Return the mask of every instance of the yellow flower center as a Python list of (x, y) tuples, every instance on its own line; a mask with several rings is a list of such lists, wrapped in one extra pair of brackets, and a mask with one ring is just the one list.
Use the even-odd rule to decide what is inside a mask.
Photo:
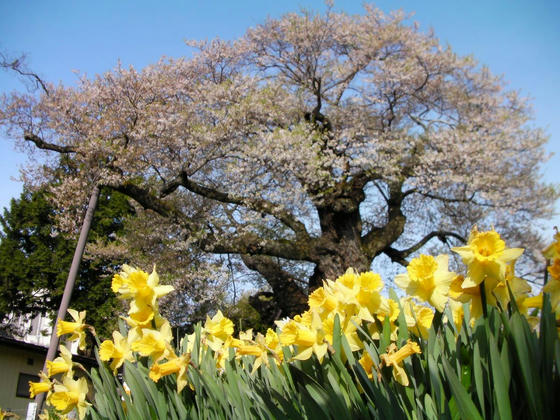
[(300, 328), (297, 332), (297, 336), (295, 342), (296, 345), (299, 345), (305, 347), (309, 347), (316, 343), (316, 336), (310, 330), (302, 328)]
[(337, 278), (336, 282), (341, 284), (349, 288), (353, 288), (353, 287), (355, 283), (358, 278), (357, 276), (352, 269), (348, 269), (345, 274)]
[(62, 392), (56, 392), (51, 395), (50, 400), (51, 404), (59, 411), (66, 413), (72, 410), (79, 402), (79, 393), (72, 391), (64, 391)]
[(51, 384), (48, 382), (31, 382), (30, 380), (29, 385), (29, 389), (30, 397), (33, 398), (38, 394), (49, 391), (51, 388)]
[(150, 371), (149, 376), (154, 382), (157, 382), (161, 377), (175, 373), (179, 372), (181, 368), (181, 361), (178, 357), (167, 362), (160, 364), (157, 363), (153, 365)]
[(472, 244), (475, 254), (480, 259), (489, 259), (497, 254), (501, 253), (505, 248), (505, 243), (500, 237), (498, 233), (494, 231), (485, 232), (479, 233), (477, 237), (473, 239)]
[(76, 322), (70, 322), (59, 320), (57, 326), (57, 335), (60, 336), (66, 334), (77, 333), (83, 329), (84, 325), (80, 323)]
[(254, 345), (242, 345), (238, 347), (238, 349), (237, 353), (241, 355), (251, 355), (256, 356), (258, 357), (262, 355), (263, 351), (263, 350), (260, 346)]
[(47, 368), (48, 376), (50, 377), (57, 374), (61, 373), (65, 373), (68, 372), (70, 367), (66, 363), (62, 362), (47, 361)]
[(413, 259), (410, 263), (407, 269), (409, 275), (412, 281), (419, 282), (423, 283), (424, 288), (434, 288), (434, 274), (437, 269), (437, 263), (434, 257), (425, 255), (420, 255), (420, 257)]

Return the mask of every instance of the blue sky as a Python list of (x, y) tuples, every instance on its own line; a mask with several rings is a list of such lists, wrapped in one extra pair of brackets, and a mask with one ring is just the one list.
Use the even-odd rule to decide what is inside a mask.
[[(118, 0), (99, 0), (94, 2), (61, 0), (1, 0), (0, 5), (0, 51), (14, 55), (27, 53), (29, 66), (46, 80), (71, 84), (76, 81), (75, 69), (90, 76), (113, 68), (119, 59), (124, 66), (133, 65), (139, 69), (163, 56), (179, 57), (189, 54), (184, 39), (238, 38), (249, 27), (259, 24), (268, 16), (278, 17), (285, 13), (301, 9), (324, 10), (323, 0), (246, 1), (208, 0), (204, 1), (186, 0)], [(398, 9), (415, 13), (410, 21), (417, 21), (423, 30), (433, 29), (442, 43), (448, 43), (461, 55), (472, 54), (495, 74), (502, 74), (511, 88), (533, 98), (535, 125), (544, 128), (550, 136), (547, 150), (556, 154), (543, 168), (544, 180), (556, 183), (560, 178), (560, 119), (558, 102), (560, 87), (560, 0), (473, 0), (469, 1), (443, 0), (392, 1), (387, 0), (374, 3), (385, 12)], [(0, 209), (7, 206), (11, 197), (19, 197), (21, 184), (10, 179), (18, 176), (19, 167), (26, 159), (25, 154), (15, 151), (10, 141), (0, 138)], [(25, 89), (14, 74), (0, 72), (0, 93)], [(363, 12), (361, 0), (335, 1), (335, 8), (353, 14)], [(549, 222), (560, 226), (560, 216)]]

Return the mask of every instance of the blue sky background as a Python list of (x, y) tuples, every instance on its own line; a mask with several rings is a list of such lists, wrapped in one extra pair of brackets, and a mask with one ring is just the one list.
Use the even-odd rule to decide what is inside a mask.
[[(77, 78), (74, 69), (91, 76), (112, 69), (119, 59), (124, 66), (132, 65), (139, 69), (165, 56), (179, 57), (190, 54), (184, 39), (238, 38), (248, 28), (263, 22), (267, 16), (274, 17), (303, 8), (319, 11), (326, 9), (322, 0), (269, 1), (263, 0), (208, 0), (204, 1), (186, 0), (100, 0), (96, 1), (42, 0), (0, 0), (0, 51), (12, 55), (27, 54), (29, 66), (43, 78), (50, 81), (73, 85)], [(532, 98), (535, 112), (534, 125), (545, 128), (550, 137), (547, 149), (555, 154), (543, 168), (543, 177), (548, 182), (557, 182), (560, 178), (560, 121), (558, 102), (560, 95), (560, 0), (474, 0), (468, 1), (444, 0), (390, 1), (376, 1), (377, 7), (387, 12), (398, 9), (415, 13), (410, 22), (417, 21), (422, 30), (432, 29), (443, 44), (449, 43), (460, 55), (472, 54), (495, 74), (502, 74), (510, 88)], [(11, 179), (18, 176), (19, 167), (26, 159), (25, 155), (14, 150), (12, 142), (0, 137), (0, 209), (9, 205), (10, 199), (21, 194), (22, 184)], [(0, 92), (24, 90), (24, 86), (13, 73), (0, 72)], [(362, 0), (335, 1), (335, 8), (351, 14), (362, 13)], [(558, 215), (548, 226), (560, 225)]]

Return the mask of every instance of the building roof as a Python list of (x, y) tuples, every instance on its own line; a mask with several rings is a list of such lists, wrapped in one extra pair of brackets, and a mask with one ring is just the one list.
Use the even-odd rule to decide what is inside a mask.
[[(30, 351), (35, 353), (42, 354), (46, 356), (48, 349), (47, 347), (25, 342), (24, 341), (0, 335), (0, 345), (5, 345), (9, 347), (21, 349)], [(73, 361), (81, 364), (85, 367), (89, 368), (98, 366), (97, 359), (85, 356), (73, 354), (72, 359)]]

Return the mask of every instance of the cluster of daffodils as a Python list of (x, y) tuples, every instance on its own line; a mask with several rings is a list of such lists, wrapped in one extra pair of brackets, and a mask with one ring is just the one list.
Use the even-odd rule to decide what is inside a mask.
[[(81, 420), (85, 416), (87, 409), (91, 404), (86, 401), (88, 390), (88, 383), (85, 375), (86, 371), (80, 364), (73, 362), (71, 353), (65, 345), (59, 345), (59, 356), (52, 361), (47, 361), (47, 372), (39, 372), (40, 382), (29, 382), (29, 390), (31, 399), (41, 393), (47, 393), (46, 403), (56, 411), (59, 418), (67, 418), (66, 415), (75, 410)], [(85, 310), (79, 313), (72, 309), (67, 310), (74, 321), (57, 320), (57, 336), (69, 335), (68, 341), (78, 340), (80, 349), (85, 349), (85, 340), (86, 330), (91, 327), (85, 324)], [(75, 368), (79, 368), (82, 374), (80, 378), (75, 378)], [(49, 419), (47, 412), (38, 416), (43, 419)]]
[(527, 281), (515, 275), (515, 263), (524, 251), (522, 248), (507, 248), (505, 243), (496, 231), (479, 232), (475, 226), (470, 235), (466, 246), (453, 248), (453, 251), (459, 254), (467, 268), (466, 276), (458, 275), (452, 281), (449, 289), (450, 305), (453, 311), (455, 321), (462, 315), (462, 303), (469, 303), (471, 322), (481, 316), (484, 310), (484, 302), (489, 305), (505, 309), (513, 298), (520, 312), (527, 316), (530, 323), (536, 325), (538, 318), (530, 315), (530, 310), (540, 309), (542, 305), (542, 292), (536, 296), (530, 296), (531, 288)]
[[(468, 304), (471, 324), (484, 313), (485, 303), (505, 309), (513, 298), (519, 310), (532, 320), (536, 309), (542, 307), (542, 294), (531, 297), (529, 283), (514, 275), (514, 265), (524, 249), (507, 247), (495, 230), (480, 232), (474, 227), (465, 246), (453, 248), (466, 266), (465, 274), (448, 271), (449, 255), (431, 256), (421, 255), (410, 262), (406, 272), (395, 277), (395, 283), (407, 293), (398, 301), (382, 295), (383, 281), (379, 275), (371, 272), (357, 273), (351, 269), (335, 280), (327, 280), (309, 296), (307, 311), (290, 319), (276, 321), (276, 330), (268, 329), (265, 335), (249, 330), (234, 336), (234, 324), (219, 311), (212, 317), (208, 317), (200, 331), (198, 347), (212, 353), (218, 370), (223, 370), (232, 356), (239, 359), (251, 355), (253, 373), (263, 365), (289, 363), (295, 360), (307, 360), (314, 355), (321, 364), (328, 353), (334, 352), (333, 344), (336, 324), (348, 343), (349, 349), (372, 380), (381, 380), (384, 371), (391, 371), (395, 382), (408, 387), (409, 380), (403, 366), (405, 359), (421, 352), (421, 339), (426, 339), (436, 312), (443, 312), (448, 306), (456, 327), (460, 331), (465, 315), (464, 309)], [(158, 299), (174, 289), (160, 284), (155, 268), (151, 274), (125, 265), (122, 271), (113, 278), (112, 289), (121, 298), (129, 301), (128, 316), (123, 317), (129, 327), (126, 336), (117, 331), (113, 332), (113, 339), (102, 342), (99, 349), (100, 359), (109, 363), (114, 375), (126, 360), (134, 363), (141, 358), (148, 359), (149, 377), (155, 382), (168, 375), (175, 375), (178, 394), (189, 384), (188, 367), (198, 365), (200, 361), (191, 358), (197, 334), (186, 335), (178, 353), (173, 343), (170, 323), (159, 314)], [(41, 382), (29, 384), (32, 396), (40, 392), (49, 392), (47, 401), (62, 415), (76, 408), (81, 419), (88, 405), (85, 399), (87, 384), (85, 378), (72, 379), (72, 359), (66, 348), (61, 346), (61, 356), (49, 364), (47, 374), (41, 373)], [(552, 278), (543, 291), (551, 293), (553, 307), (560, 313), (560, 234), (556, 234), (556, 242), (544, 252), (555, 260), (549, 270)], [(83, 346), (86, 327), (84, 321), (85, 313), (68, 310), (74, 322), (59, 321), (58, 335), (67, 334)], [(383, 328), (389, 328), (390, 344), (373, 358), (364, 341), (379, 340), (384, 333)], [(399, 328), (406, 328), (413, 336), (406, 343), (398, 342)], [(54, 382), (50, 379), (55, 375), (63, 375), (62, 380)], [(399, 325), (398, 319), (405, 320), (406, 326)], [(348, 358), (343, 350), (342, 359)]]
[[(527, 281), (515, 275), (515, 262), (523, 253), (523, 248), (508, 248), (497, 232), (493, 230), (481, 232), (475, 227), (472, 231), (465, 246), (452, 248), (461, 258), (466, 267), (466, 272), (462, 274), (448, 271), (448, 255), (442, 255), (435, 257), (422, 255), (412, 260), (407, 268), (407, 273), (396, 276), (395, 283), (407, 292), (406, 304), (401, 301), (401, 305), (407, 313), (407, 304), (416, 305), (415, 301), (431, 305), (436, 311), (443, 312), (447, 304), (451, 310), (455, 326), (460, 330), (464, 317), (464, 305), (468, 303), (471, 324), (484, 313), (484, 304), (505, 309), (513, 298), (520, 312), (527, 316), (528, 320), (534, 325), (538, 322), (538, 318), (530, 315), (534, 310), (542, 308), (542, 292), (536, 296), (529, 296), (532, 289)], [(423, 320), (421, 327), (429, 326), (433, 317), (432, 311), (424, 307), (418, 320)]]

